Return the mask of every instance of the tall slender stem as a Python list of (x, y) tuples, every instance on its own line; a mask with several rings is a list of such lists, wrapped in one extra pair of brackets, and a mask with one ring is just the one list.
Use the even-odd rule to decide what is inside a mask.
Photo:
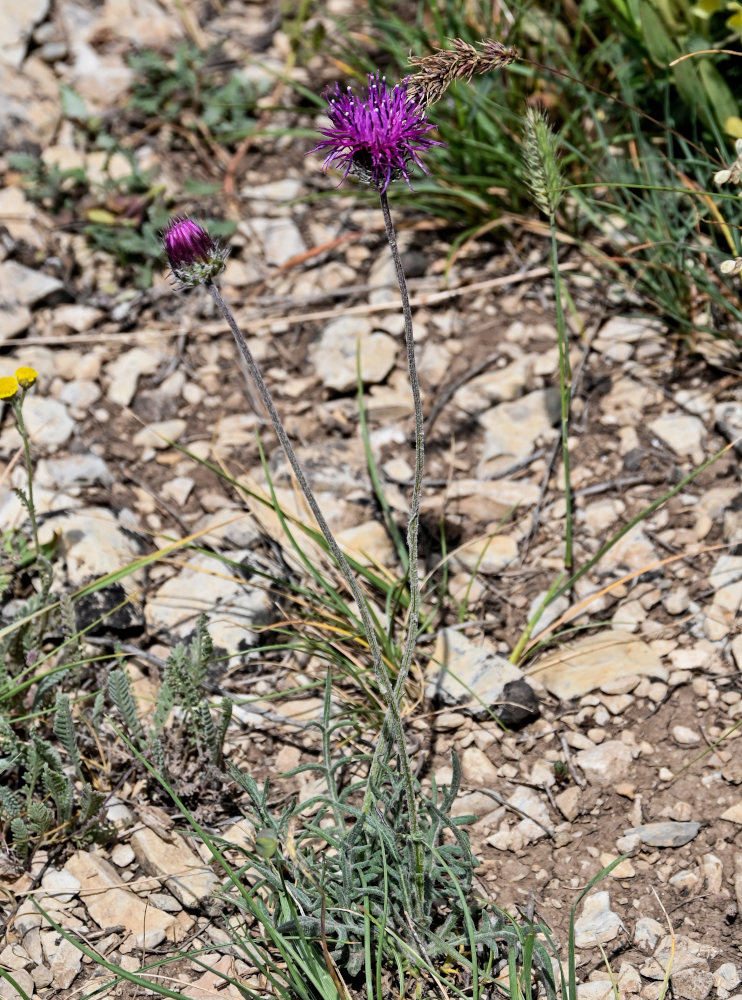
[[(405, 329), (405, 340), (409, 377), (413, 401), (415, 432), (415, 466), (407, 536), (410, 597), (406, 637), (394, 692), (395, 700), (399, 705), (410, 668), (418, 636), (420, 609), (420, 586), (418, 562), (418, 545), (420, 510), (424, 467), (424, 417), (416, 361), (412, 317), (405, 274), (401, 260), (386, 192), (381, 191), (380, 196), (381, 207), (401, 297)], [(385, 724), (380, 735), (370, 773), (373, 785), (380, 768), (389, 752), (393, 739), (389, 724)]]
[[(269, 415), (275, 431), (303, 494), (333, 557), (348, 584), (357, 606), (372, 656), (375, 675), (387, 702), (384, 730), (391, 728), (390, 738), (396, 743), (404, 778), (412, 838), (417, 838), (417, 814), (411, 768), (404, 740), (404, 734), (397, 695), (382, 659), (382, 654), (366, 599), (346, 558), (339, 546), (318, 504), (282, 422), (265, 381), (244, 337), (214, 281), (210, 280), (206, 285), (232, 332), (239, 350)], [(366, 812), (366, 802), (373, 802), (373, 780), (378, 777), (378, 766), (370, 773), (364, 805)]]
[(19, 432), (23, 442), (25, 461), (27, 472), (27, 489), (28, 511), (31, 523), (36, 558), (38, 559), (40, 550), (37, 519), (35, 509), (33, 491), (33, 471), (29, 437), (22, 414), (23, 403), (26, 393), (25, 388), (21, 397), (13, 400), (13, 408)]
[(563, 308), (561, 280), (558, 257), (558, 248), (554, 213), (550, 212), (550, 222), (552, 253), (552, 262), (555, 286), (556, 321), (558, 338), (561, 417), (561, 443), (564, 477), (565, 503), (565, 549), (564, 562), (565, 570), (571, 569), (573, 557), (572, 500), (569, 443), (568, 437), (571, 400), (571, 385), (572, 377), (569, 353), (569, 345)]

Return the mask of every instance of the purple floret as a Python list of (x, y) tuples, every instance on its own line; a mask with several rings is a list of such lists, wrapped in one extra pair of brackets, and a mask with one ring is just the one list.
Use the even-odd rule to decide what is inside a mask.
[(163, 245), (170, 264), (172, 268), (207, 261), (215, 248), (215, 244), (206, 230), (189, 218), (176, 217), (172, 219), (163, 236)]
[(406, 80), (389, 90), (384, 77), (368, 76), (367, 96), (361, 98), (353, 94), (350, 87), (343, 93), (337, 84), (327, 92), (328, 112), (333, 127), (319, 130), (326, 138), (313, 150), (329, 150), (324, 162), (324, 171), (335, 163), (344, 170), (343, 181), (351, 172), (372, 183), (382, 192), (386, 190), (391, 180), (401, 175), (411, 187), (407, 169), (410, 160), (428, 174), (418, 154), (439, 143), (426, 135), (434, 126), (427, 121), (424, 108), (416, 98), (408, 97)]
[(192, 287), (213, 279), (223, 270), (228, 251), (212, 238), (206, 230), (188, 217), (173, 217), (162, 235), (162, 246), (167, 256), (175, 283), (181, 287)]

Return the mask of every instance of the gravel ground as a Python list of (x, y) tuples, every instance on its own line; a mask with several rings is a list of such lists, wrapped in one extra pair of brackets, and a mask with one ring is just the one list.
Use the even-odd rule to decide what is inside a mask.
[[(411, 289), (427, 428), (422, 554), (425, 570), (439, 580), (442, 524), (448, 552), (447, 594), (423, 644), (411, 687), (408, 732), (424, 780), (447, 780), (452, 747), (462, 758), (464, 789), (454, 811), (478, 817), (470, 829), (481, 888), (505, 909), (537, 912), (564, 945), (571, 904), (582, 887), (619, 853), (632, 852), (594, 891), (577, 915), (580, 1000), (613, 995), (600, 944), (612, 962), (621, 996), (658, 997), (670, 956), (668, 920), (676, 937), (671, 990), (686, 999), (742, 997), (742, 770), (737, 742), (742, 711), (742, 506), (738, 454), (732, 448), (629, 533), (544, 614), (529, 657), (516, 668), (506, 660), (564, 562), (565, 501), (554, 449), (559, 411), (553, 284), (546, 268), (548, 246), (537, 234), (515, 233), (502, 243), (470, 242), (446, 272), (451, 233), (408, 210), (396, 218)], [(223, 574), (207, 552), (161, 559), (123, 581), (124, 606), (93, 641), (123, 641), (142, 712), (155, 694), (169, 647), (192, 634), (200, 611), (211, 613), (214, 643), (231, 656), (229, 670), (210, 679), (215, 694), (285, 696), (235, 711), (225, 750), (258, 778), (277, 776), (313, 758), (317, 738), (297, 727), (320, 712), (320, 699), (294, 690), (325, 675), (320, 659), (273, 661), (256, 652), (260, 628), (286, 616), (286, 599), (261, 583), (260, 570), (298, 572), (298, 563), (273, 514), (197, 460), (226, 469), (258, 494), (268, 488), (255, 437), (260, 431), (279, 498), (302, 517), (287, 467), (261, 414), (252, 408), (230, 333), (205, 292), (175, 293), (160, 272), (145, 292), (105, 253), (90, 248), (74, 219), (61, 221), (27, 199), (9, 153), (38, 151), (46, 163), (106, 170), (60, 113), (58, 84), (74, 87), (92, 109), (109, 116), (122, 106), (131, 77), (123, 56), (141, 43), (169, 49), (184, 32), (179, 20), (145, 0), (33, 7), (12, 1), (0, 14), (3, 89), (0, 212), (0, 376), (28, 363), (41, 373), (25, 409), (36, 461), (36, 495), (45, 538), (58, 537), (55, 586), (74, 589), (168, 543), (200, 531), (200, 544), (243, 565), (240, 574)], [(370, 483), (358, 422), (355, 349), (359, 341), (370, 440), (393, 517), (404, 526), (412, 473), (411, 408), (396, 292), (380, 214), (356, 202), (352, 186), (323, 202), (299, 200), (334, 183), (291, 135), (246, 149), (232, 193), (219, 195), (214, 212), (237, 222), (223, 283), (332, 526), (359, 561), (399, 574)], [(589, 263), (568, 252), (563, 270), (585, 325), (572, 336), (575, 385), (570, 441), (575, 502), (575, 565), (581, 566), (618, 530), (742, 432), (739, 372), (694, 354), (655, 321), (644, 318)], [(0, 962), (31, 997), (73, 996), (94, 988), (99, 970), (43, 924), (28, 897), (30, 891), (62, 923), (126, 969), (199, 940), (222, 972), (232, 970), (209, 867), (175, 832), (174, 816), (117, 760), (121, 781), (107, 807), (118, 836), (104, 846), (37, 851), (27, 872), (8, 859), (1, 876), (6, 927)], [(268, 5), (235, 3), (198, 28), (206, 40), (228, 37), (227, 54), (267, 37), (250, 73), (266, 82), (286, 58), (286, 37), (269, 27)], [(225, 164), (177, 144), (177, 128), (125, 136), (138, 161), (156, 170), (155, 181), (178, 189), (183, 176), (221, 178)], [(25, 483), (17, 433), (7, 406), (0, 425), (0, 526), (22, 526), (25, 514), (12, 489)], [(205, 793), (197, 764), (181, 775), (205, 822), (240, 842), (239, 809), (223, 789)], [(173, 971), (184, 997), (238, 996), (186, 961)], [(442, 662), (499, 713), (515, 710), (506, 732), (439, 671)], [(122, 601), (113, 587), (79, 610), (85, 624)], [(308, 797), (308, 778), (276, 781)], [(287, 109), (278, 125), (309, 124)], [(251, 970), (237, 961), (236, 972), (257, 989)], [(19, 995), (0, 980), (0, 998)]]

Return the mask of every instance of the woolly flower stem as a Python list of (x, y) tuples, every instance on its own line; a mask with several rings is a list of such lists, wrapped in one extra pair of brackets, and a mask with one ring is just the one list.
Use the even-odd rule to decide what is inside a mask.
[[(333, 557), (348, 584), (359, 611), (363, 628), (371, 651), (374, 671), (387, 703), (387, 713), (384, 730), (390, 730), (390, 738), (396, 743), (404, 778), (411, 833), (414, 839), (417, 835), (417, 814), (411, 768), (406, 748), (397, 695), (382, 659), (382, 653), (374, 628), (367, 601), (349, 564), (333, 535), (310, 486), (282, 422), (261, 372), (231, 311), (222, 297), (219, 288), (213, 280), (208, 280), (207, 286), (219, 309), (233, 333), (237, 346), (267, 410), (277, 436), (310, 509)], [(372, 779), (377, 778), (380, 765), (377, 748), (364, 802), (364, 813), (370, 810), (375, 792)], [(410, 610), (410, 628), (414, 629)], [(414, 565), (417, 574), (416, 559)]]
[(27, 471), (27, 488), (28, 510), (31, 523), (35, 553), (38, 560), (40, 552), (40, 547), (38, 531), (38, 526), (33, 493), (33, 469), (29, 435), (26, 428), (22, 412), (23, 403), (27, 390), (23, 388), (21, 397), (11, 400), (19, 432), (23, 442), (25, 462)]
[[(418, 543), (420, 508), (424, 467), (424, 422), (420, 389), (416, 363), (412, 318), (406, 279), (400, 256), (386, 191), (380, 191), (380, 201), (389, 245), (394, 264), (401, 297), (405, 328), (405, 339), (410, 383), (413, 400), (415, 427), (415, 468), (407, 535), (410, 599), (405, 643), (394, 692), (395, 702), (399, 705), (410, 668), (418, 634), (420, 607), (420, 586), (418, 564)], [(376, 782), (378, 772), (391, 747), (392, 735), (389, 725), (385, 724), (379, 738), (371, 767), (369, 784), (364, 802), (364, 812), (370, 807), (370, 789)]]

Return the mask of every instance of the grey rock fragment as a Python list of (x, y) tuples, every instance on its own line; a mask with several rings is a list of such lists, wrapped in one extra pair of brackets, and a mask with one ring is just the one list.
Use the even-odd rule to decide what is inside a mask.
[(39, 304), (62, 292), (64, 288), (63, 283), (57, 278), (42, 271), (26, 267), (13, 260), (6, 260), (0, 266), (0, 301), (28, 307)]
[(488, 718), (493, 711), (507, 726), (532, 717), (538, 712), (538, 701), (532, 689), (527, 685), (519, 668), (500, 655), (487, 643), (473, 641), (456, 629), (448, 627), (440, 633), (432, 656), (426, 669), (426, 696), (445, 705), (457, 705), (476, 718)]
[(4, 0), (0, 8), (0, 63), (10, 67), (19, 68), (22, 64), (34, 28), (47, 15), (50, 0)]
[(634, 834), (639, 836), (644, 845), (656, 847), (680, 847), (688, 843), (696, 837), (701, 828), (701, 823), (695, 821), (683, 822), (666, 821), (644, 824), (624, 831), (626, 837)]
[(588, 897), (585, 902), (582, 915), (575, 923), (575, 943), (577, 948), (586, 948), (610, 942), (616, 938), (623, 926), (621, 919), (618, 915), (610, 909), (610, 896), (608, 891), (599, 891)]
[(714, 985), (714, 978), (704, 963), (694, 967), (685, 968), (671, 974), (670, 981), (675, 995), (688, 1000), (705, 1000)]
[(609, 740), (591, 749), (581, 751), (575, 755), (575, 761), (585, 775), (590, 784), (604, 786), (612, 785), (623, 779), (627, 774), (633, 758), (630, 748), (620, 741), (614, 740)]

